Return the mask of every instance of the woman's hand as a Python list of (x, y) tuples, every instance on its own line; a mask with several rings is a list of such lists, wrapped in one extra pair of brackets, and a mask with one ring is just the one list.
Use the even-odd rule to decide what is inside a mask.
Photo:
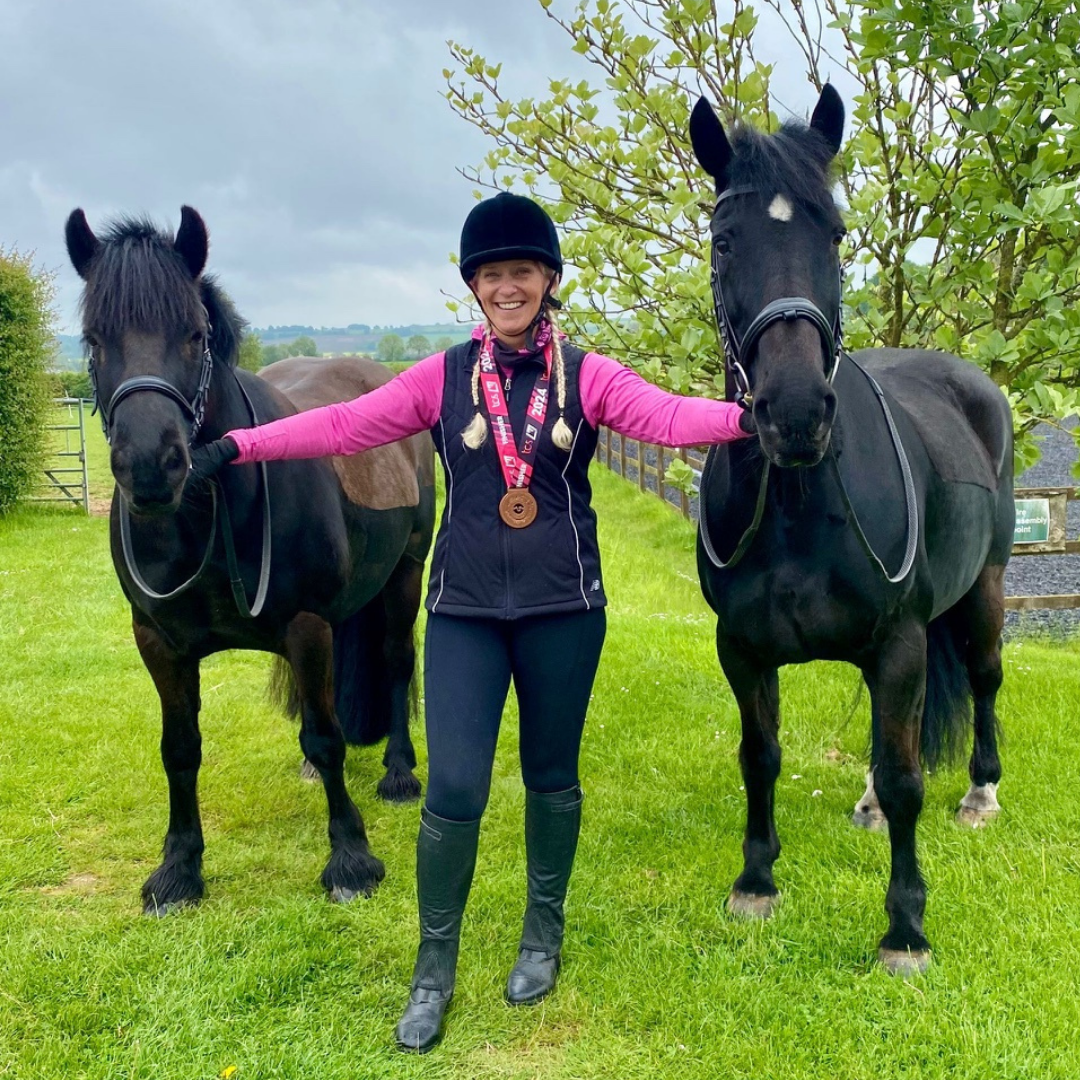
[(205, 480), (211, 478), (223, 467), (237, 458), (240, 452), (236, 443), (228, 436), (190, 449), (190, 474), (193, 478)]

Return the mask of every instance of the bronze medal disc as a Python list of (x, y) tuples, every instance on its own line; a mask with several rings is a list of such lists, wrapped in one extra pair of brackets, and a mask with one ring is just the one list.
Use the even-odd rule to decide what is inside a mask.
[(514, 488), (507, 491), (500, 501), (499, 512), (502, 519), (507, 525), (513, 528), (524, 528), (528, 526), (535, 520), (537, 513), (537, 504), (535, 499), (527, 489), (521, 488)]

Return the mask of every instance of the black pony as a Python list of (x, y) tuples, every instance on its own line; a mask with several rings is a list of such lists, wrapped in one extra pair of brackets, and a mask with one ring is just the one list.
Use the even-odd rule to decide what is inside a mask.
[(714, 300), (725, 343), (728, 397), (752, 407), (760, 439), (714, 448), (702, 477), (698, 562), (704, 595), (716, 614), (718, 658), (740, 706), (742, 725), (740, 759), (748, 799), (743, 868), (728, 901), (731, 911), (767, 918), (779, 897), (771, 869), (781, 850), (774, 822), (774, 785), (780, 769), (778, 667), (818, 659), (845, 660), (860, 667), (872, 700), (871, 785), (858, 810), (867, 819), (878, 802), (888, 825), (893, 864), (885, 906), (890, 921), (878, 955), (890, 972), (923, 971), (931, 957), (923, 926), (925, 887), (916, 862), (915, 831), (924, 796), (919, 754), (930, 764), (959, 747), (975, 699), (975, 746), (962, 816), (973, 825), (997, 811), (995, 791), (1001, 772), (996, 746), (995, 696), (1002, 680), (1003, 575), (1013, 539), (1012, 424), (1005, 396), (977, 367), (941, 352), (879, 348), (846, 356), (840, 346), (841, 281), (839, 247), (845, 231), (830, 192), (830, 167), (843, 139), (844, 108), (835, 90), (826, 84), (808, 126), (788, 123), (770, 137), (740, 126), (730, 139), (704, 98), (694, 108), (690, 128), (696, 159), (716, 181), (717, 203), (711, 220)]
[(379, 364), (357, 360), (328, 361), (313, 381), (310, 360), (282, 361), (265, 380), (235, 368), (243, 323), (222, 290), (203, 272), (208, 252), (208, 232), (199, 214), (185, 206), (175, 239), (142, 220), (120, 219), (99, 240), (80, 209), (71, 213), (66, 226), (67, 253), (85, 285), (82, 301), (83, 327), (95, 392), (109, 442), (115, 486), (111, 516), (111, 551), (120, 584), (131, 605), (135, 641), (160, 696), (163, 724), (162, 757), (169, 784), (170, 810), (163, 861), (143, 886), (144, 911), (152, 914), (197, 901), (204, 895), (201, 865), (204, 846), (195, 786), (201, 761), (199, 667), (201, 659), (225, 648), (275, 652), (292, 669), (303, 753), (322, 779), (328, 802), (331, 856), (321, 878), (336, 901), (372, 891), (385, 868), (369, 849), (363, 821), (344, 784), (345, 730), (353, 741), (373, 742), (389, 734), (379, 794), (398, 801), (420, 795), (407, 719), (414, 664), (413, 626), (419, 608), (422, 569), (434, 527), (433, 458), (426, 435), (353, 458), (227, 467), (213, 484), (189, 480), (189, 448), (227, 432), (365, 392), (388, 378)]

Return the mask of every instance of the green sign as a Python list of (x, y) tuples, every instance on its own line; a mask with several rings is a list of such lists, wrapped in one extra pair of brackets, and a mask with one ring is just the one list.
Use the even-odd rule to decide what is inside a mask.
[(1039, 499), (1015, 499), (1016, 516), (1014, 538), (1014, 544), (1041, 543), (1048, 541), (1050, 524), (1050, 501), (1047, 497)]

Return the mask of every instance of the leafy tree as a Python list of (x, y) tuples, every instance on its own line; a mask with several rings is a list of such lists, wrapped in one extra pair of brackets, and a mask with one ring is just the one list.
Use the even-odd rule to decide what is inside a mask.
[(316, 357), (320, 354), (315, 341), (309, 336), (304, 335), (297, 337), (290, 347), (292, 351), (286, 354), (292, 356), (307, 356)]
[(56, 350), (56, 341), (53, 330), (53, 285), (50, 277), (34, 269), (29, 258), (16, 252), (0, 249), (0, 514), (9, 510), (14, 502), (33, 488), (42, 465), (45, 448), (45, 420), (51, 388), (45, 374)]
[(239, 351), (238, 367), (251, 372), (256, 372), (264, 365), (263, 346), (257, 333), (248, 330), (242, 335)]
[(55, 395), (60, 396), (87, 400), (93, 397), (93, 389), (88, 372), (84, 366), (82, 370), (63, 370), (55, 373)]
[(377, 353), (378, 360), (384, 363), (393, 363), (403, 360), (406, 354), (405, 343), (399, 335), (394, 333), (387, 333), (378, 342)]
[(433, 350), (429, 340), (424, 334), (413, 334), (408, 340), (405, 347), (406, 355), (413, 358), (418, 359), (431, 355)]
[(433, 345), (433, 352), (444, 352), (453, 346), (454, 340), (450, 337), (446, 335), (442, 335), (436, 339)]
[(267, 366), (280, 360), (292, 355), (290, 344), (277, 343), (279, 344), (265, 345), (262, 348), (262, 366)]
[[(1076, 195), (1080, 173), (1080, 15), (1067, 0), (937, 0), (891, 6), (872, 0), (760, 0), (783, 19), (809, 71), (808, 101), (827, 73), (842, 65), (859, 83), (839, 173), (851, 227), (847, 335), (848, 345), (917, 344), (947, 348), (980, 363), (1010, 396), (1020, 433), (1076, 411), (1080, 403), (1080, 243)], [(719, 344), (711, 308), (706, 228), (714, 192), (688, 147), (688, 111), (701, 92), (725, 112), (772, 130), (778, 124), (769, 90), (773, 67), (755, 54), (756, 11), (743, 0), (580, 0), (571, 16), (555, 14), (549, 0), (537, 3), (597, 71), (596, 82), (552, 78), (545, 100), (510, 100), (499, 89), (500, 68), (466, 46), (450, 44), (458, 71), (446, 70), (448, 102), (463, 118), (488, 136), (494, 146), (470, 176), (482, 188), (522, 187), (545, 202), (563, 229), (565, 258), (577, 273), (563, 288), (568, 321), (596, 347), (620, 356), (669, 388), (717, 394), (722, 388)], [(1031, 441), (1020, 440), (1020, 457), (1025, 463), (1038, 455)]]

